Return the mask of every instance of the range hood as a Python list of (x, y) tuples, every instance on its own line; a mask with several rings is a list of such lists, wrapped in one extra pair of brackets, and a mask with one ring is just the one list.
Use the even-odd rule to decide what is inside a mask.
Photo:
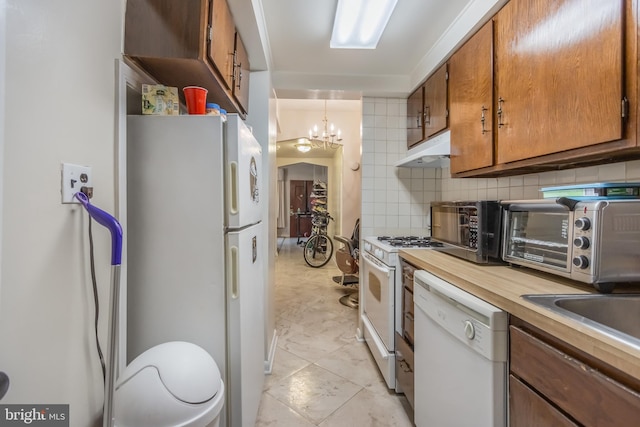
[(449, 167), (450, 159), (450, 131), (446, 131), (408, 150), (406, 157), (396, 162), (393, 166), (400, 167), (409, 167), (438, 168)]

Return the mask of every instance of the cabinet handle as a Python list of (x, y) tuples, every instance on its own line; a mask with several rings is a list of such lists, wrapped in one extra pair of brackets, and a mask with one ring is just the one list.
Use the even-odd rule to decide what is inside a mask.
[(425, 126), (428, 125), (430, 125), (430, 108), (429, 106), (425, 106), (424, 109), (424, 120)]
[(399, 362), (399, 364), (400, 366), (405, 373), (409, 373), (413, 372), (411, 366), (410, 366), (403, 360)]
[(242, 72), (242, 67), (241, 69), (242, 63), (238, 64), (238, 76), (237, 83), (236, 87), (239, 89), (241, 88)]
[(422, 115), (420, 110), (418, 110), (416, 116), (416, 122), (417, 120), (416, 128), (421, 128), (421, 125), (420, 120)]
[(497, 116), (498, 118), (498, 127), (501, 128), (505, 125), (504, 124), (502, 120), (502, 115), (503, 113), (502, 108), (502, 104), (504, 101), (505, 100), (501, 97), (499, 97), (498, 102)]
[(481, 111), (481, 123), (482, 135), (483, 135), (489, 131), (485, 129), (485, 120), (486, 122), (485, 112), (489, 110), (483, 105), (482, 104)]

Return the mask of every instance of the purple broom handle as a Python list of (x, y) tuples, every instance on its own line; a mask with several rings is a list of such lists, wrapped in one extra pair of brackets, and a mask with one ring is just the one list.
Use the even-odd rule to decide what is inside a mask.
[(115, 217), (101, 209), (91, 204), (87, 196), (83, 192), (78, 192), (74, 195), (85, 208), (91, 217), (111, 232), (112, 240), (112, 252), (111, 265), (113, 266), (121, 264), (122, 250), (123, 234), (122, 227)]

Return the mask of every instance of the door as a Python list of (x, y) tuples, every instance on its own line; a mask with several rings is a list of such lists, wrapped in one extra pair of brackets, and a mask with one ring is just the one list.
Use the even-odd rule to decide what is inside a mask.
[(449, 65), (450, 126), (451, 134), (451, 173), (455, 173), (492, 166), (494, 162), (493, 137), (493, 63), (492, 59), (493, 51), (493, 22), (489, 21), (450, 58)]
[(495, 59), (497, 134), (497, 163), (501, 164), (619, 139), (622, 135), (621, 105), (623, 94), (623, 0), (531, 0), (508, 2), (495, 17)]
[(290, 216), (290, 237), (310, 236), (312, 227), (310, 209), (310, 195), (313, 190), (313, 181), (299, 180), (290, 180), (290, 212), (293, 212)]
[(435, 135), (441, 131), (447, 128), (448, 124), (447, 83), (447, 66), (445, 63), (432, 75), (427, 80), (424, 87), (424, 138), (427, 139)]
[(395, 315), (394, 309), (395, 295), (394, 297), (395, 281), (394, 270), (379, 261), (366, 252), (363, 257), (364, 261), (364, 288), (362, 293), (364, 297), (363, 311), (363, 315), (367, 317), (387, 350), (393, 351), (395, 347), (395, 340), (394, 331), (395, 323), (394, 319)]
[(253, 135), (238, 115), (232, 114), (228, 118), (225, 141), (226, 147), (225, 153), (227, 169), (225, 173), (226, 206), (227, 216), (227, 226), (235, 228), (257, 223), (262, 217), (261, 195), (262, 187), (262, 148)]
[(250, 66), (247, 52), (245, 47), (239, 34), (236, 32), (235, 40), (234, 61), (234, 73), (233, 94), (234, 96), (245, 113), (248, 112), (249, 96), (249, 88)]
[(421, 85), (414, 93), (410, 95), (407, 101), (407, 147), (410, 148), (424, 140), (423, 120), (424, 120), (423, 112), (424, 104), (424, 85)]
[(229, 371), (226, 388), (229, 398), (230, 420), (229, 425), (240, 427), (254, 427), (264, 384), (264, 278), (262, 265), (263, 259), (261, 236), (262, 223), (235, 232), (228, 233), (226, 249), (227, 267), (227, 337), (228, 347), (227, 364)]
[(210, 7), (210, 16), (209, 21), (211, 38), (208, 43), (208, 56), (218, 70), (225, 83), (230, 91), (233, 87), (233, 80), (234, 68), (233, 64), (234, 56), (235, 26), (233, 19), (226, 0), (212, 0)]

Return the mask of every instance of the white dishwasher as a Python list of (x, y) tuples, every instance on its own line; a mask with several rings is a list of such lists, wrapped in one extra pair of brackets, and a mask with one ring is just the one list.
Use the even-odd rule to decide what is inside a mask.
[(505, 427), (507, 423), (507, 354), (508, 320), (507, 313), (468, 293), (424, 270), (417, 270), (414, 275), (414, 327), (415, 423), (417, 427)]

